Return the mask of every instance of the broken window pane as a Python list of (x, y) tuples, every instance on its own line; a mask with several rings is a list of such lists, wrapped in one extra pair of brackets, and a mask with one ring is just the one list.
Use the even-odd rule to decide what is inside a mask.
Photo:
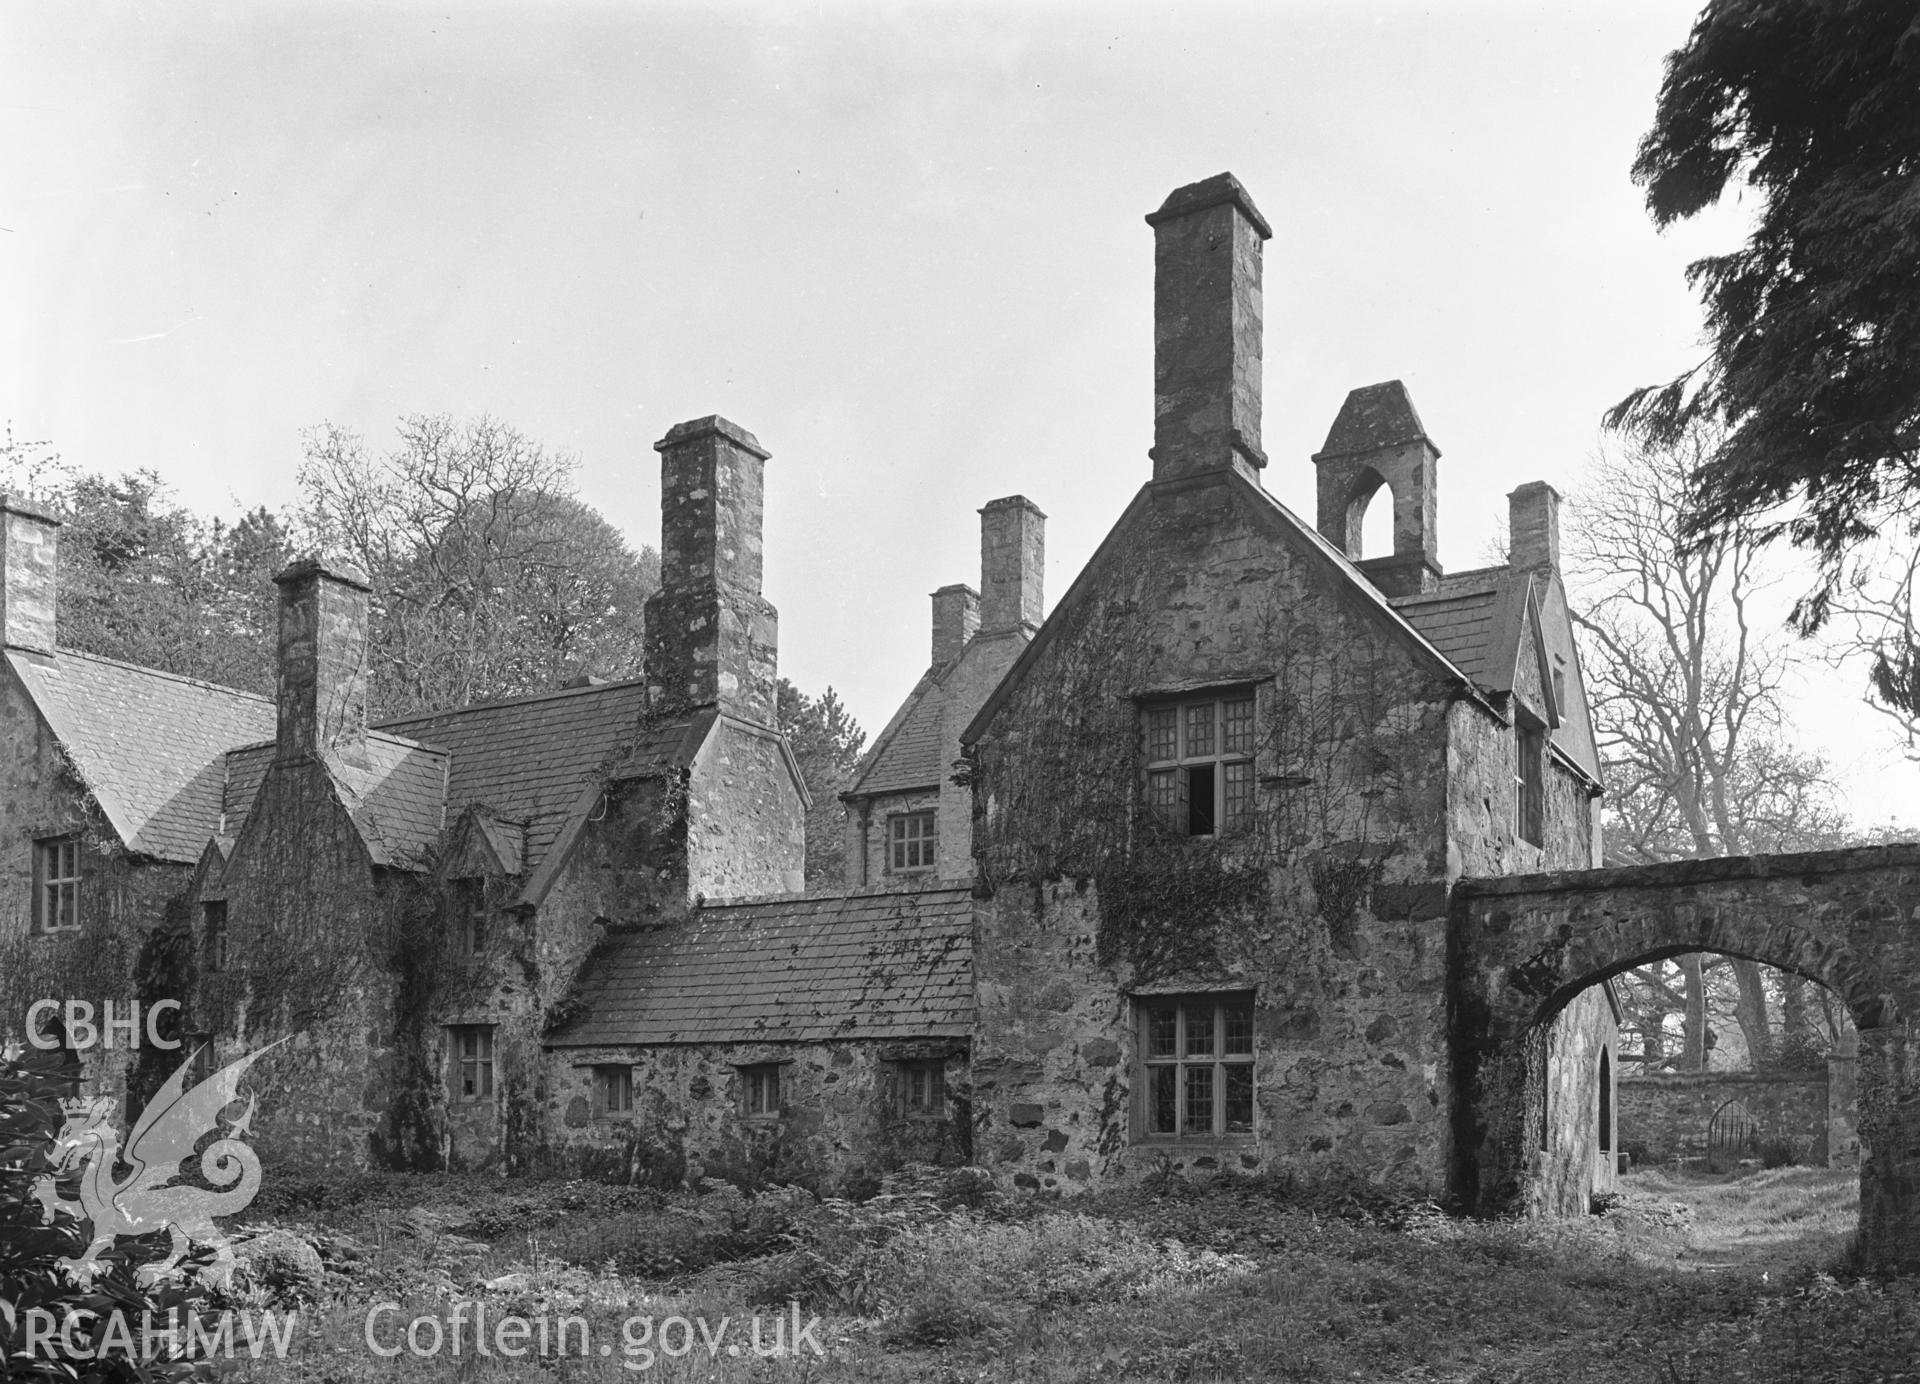
[(1221, 1068), (1224, 1078), (1223, 1107), (1224, 1130), (1227, 1134), (1251, 1133), (1253, 1104), (1253, 1072), (1250, 1064), (1231, 1064)]
[(1194, 836), (1215, 834), (1215, 765), (1207, 764), (1190, 766), (1184, 771), (1187, 777), (1188, 833)]
[(1176, 1099), (1178, 1067), (1171, 1065), (1149, 1067), (1147, 1074), (1148, 1090), (1146, 1127), (1149, 1133), (1172, 1134), (1178, 1132)]

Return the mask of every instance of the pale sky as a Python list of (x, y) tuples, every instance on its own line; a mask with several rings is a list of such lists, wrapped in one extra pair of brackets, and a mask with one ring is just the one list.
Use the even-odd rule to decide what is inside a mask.
[[(1048, 598), (1058, 597), (1150, 471), (1152, 235), (1142, 219), (1173, 187), (1231, 169), (1275, 228), (1265, 257), (1267, 488), (1311, 520), (1311, 461), (1348, 388), (1401, 377), (1440, 448), (1440, 556), (1449, 569), (1481, 565), (1512, 487), (1538, 477), (1575, 490), (1606, 405), (1698, 359), (1700, 314), (1680, 275), (1687, 260), (1738, 242), (1737, 210), (1657, 236), (1627, 175), (1668, 51), (1684, 40), (1697, 3), (797, 5), (462, 4), (9, 5), (0, 21), (0, 416), (90, 470), (154, 469), (203, 512), (292, 503), (301, 427), (331, 419), (383, 444), (400, 413), (487, 411), (580, 458), (580, 490), (638, 545), (658, 541), (657, 439), (677, 420), (722, 412), (768, 446), (766, 592), (781, 612), (781, 670), (807, 691), (834, 686), (875, 733), (927, 662), (928, 592), (978, 575), (978, 506), (1020, 492), (1048, 512)], [(1855, 702), (1853, 678), (1822, 683), (1802, 697), (1801, 742), (1835, 761), (1861, 819), (1920, 821), (1920, 776)]]

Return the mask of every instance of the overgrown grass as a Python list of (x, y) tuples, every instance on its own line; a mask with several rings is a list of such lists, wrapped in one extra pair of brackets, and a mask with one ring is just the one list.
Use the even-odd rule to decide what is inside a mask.
[[(1202, 1380), (1646, 1381), (1839, 1381), (1896, 1378), (1920, 1361), (1920, 1296), (1909, 1283), (1861, 1281), (1809, 1267), (1848, 1234), (1852, 1179), (1798, 1168), (1733, 1179), (1641, 1174), (1612, 1213), (1568, 1224), (1453, 1221), (1429, 1207), (1314, 1188), (1229, 1183), (1060, 1203), (952, 1193), (936, 1181), (902, 1186), (864, 1206), (817, 1202), (796, 1192), (750, 1199), (728, 1188), (697, 1197), (558, 1184), (419, 1178), (368, 1187), (356, 1206), (310, 1216), (307, 1225), (340, 1264), (328, 1301), (289, 1360), (243, 1367), (261, 1381), (601, 1379), (873, 1381), (877, 1384)], [(369, 1303), (396, 1302), (376, 1326), (381, 1345), (399, 1344), (412, 1317), (487, 1314), (583, 1318), (592, 1353), (515, 1361), (461, 1356), (374, 1358), (364, 1340)], [(776, 1316), (791, 1333), (795, 1298), (826, 1356), (755, 1360), (748, 1322), (759, 1312), (766, 1343)], [(704, 1318), (716, 1354), (695, 1333), (683, 1358), (657, 1353), (666, 1317)], [(1739, 1249), (1760, 1257), (1706, 1274), (1694, 1266)], [(635, 1274), (623, 1263), (671, 1265)]]

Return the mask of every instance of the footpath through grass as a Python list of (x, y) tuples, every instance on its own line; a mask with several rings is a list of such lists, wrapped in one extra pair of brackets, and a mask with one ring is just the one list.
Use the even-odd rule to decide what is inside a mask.
[[(1735, 1179), (1641, 1174), (1609, 1213), (1569, 1223), (1456, 1222), (1430, 1206), (1388, 1202), (1356, 1188), (1287, 1188), (1245, 1182), (1127, 1192), (1076, 1203), (1006, 1199), (966, 1172), (898, 1178), (884, 1195), (858, 1207), (779, 1189), (752, 1198), (723, 1185), (699, 1196), (577, 1184), (396, 1176), (263, 1198), (261, 1219), (314, 1240), (329, 1268), (287, 1360), (243, 1363), (239, 1377), (267, 1381), (601, 1379), (876, 1382), (1237, 1380), (1640, 1381), (1920, 1381), (1920, 1290), (1907, 1281), (1861, 1281), (1833, 1262), (1851, 1229), (1852, 1177), (1792, 1168)], [(483, 1310), (490, 1345), (503, 1318), (569, 1322), (563, 1353), (476, 1356), (472, 1322)], [(755, 1358), (754, 1317), (763, 1350), (820, 1317), (795, 1356)]]

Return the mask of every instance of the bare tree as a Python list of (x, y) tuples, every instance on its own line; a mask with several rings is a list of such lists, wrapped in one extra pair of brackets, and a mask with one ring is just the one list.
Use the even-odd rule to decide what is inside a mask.
[[(1847, 824), (1825, 763), (1788, 745), (1781, 691), (1796, 654), (1761, 629), (1753, 607), (1765, 585), (1757, 535), (1740, 525), (1691, 543), (1682, 540), (1687, 476), (1713, 452), (1715, 439), (1693, 432), (1669, 450), (1626, 441), (1597, 459), (1569, 546), (1569, 572), (1579, 590), (1575, 618), (1583, 633), (1597, 735), (1607, 772), (1609, 853), (1628, 861), (1655, 861), (1835, 846), (1845, 839)], [(1725, 973), (1734, 983), (1719, 1008), (1731, 1010), (1755, 1067), (1771, 1066), (1776, 1046), (1768, 999), (1780, 986), (1749, 960), (1683, 958), (1642, 968), (1626, 977), (1644, 1026), (1659, 1032), (1676, 1008), (1685, 1015), (1683, 1066), (1704, 1066), (1716, 980)], [(1676, 966), (1682, 985), (1670, 984)]]
[(572, 674), (637, 675), (642, 662), (644, 600), (658, 585), (658, 559), (650, 548), (635, 554), (599, 514), (573, 496), (571, 457), (550, 452), (505, 423), (486, 417), (461, 424), (448, 417), (415, 415), (400, 419), (398, 447), (376, 457), (353, 432), (327, 423), (305, 432), (302, 520), (314, 545), (363, 566), (375, 586), (372, 701), (384, 715), (550, 689)]

